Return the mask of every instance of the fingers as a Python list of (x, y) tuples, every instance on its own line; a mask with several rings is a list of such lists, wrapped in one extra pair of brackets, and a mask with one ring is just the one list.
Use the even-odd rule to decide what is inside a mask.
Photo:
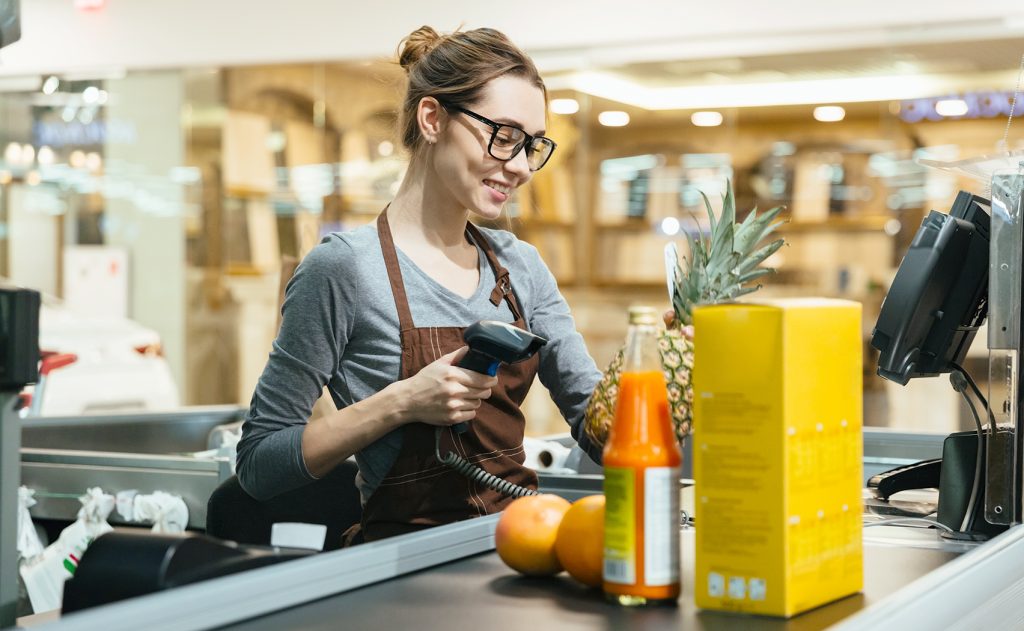
[(663, 313), (663, 318), (666, 328), (672, 328), (675, 322), (676, 318), (675, 313), (673, 309), (669, 309)]
[(450, 353), (444, 355), (436, 361), (454, 366), (469, 352), (469, 346), (464, 346)]

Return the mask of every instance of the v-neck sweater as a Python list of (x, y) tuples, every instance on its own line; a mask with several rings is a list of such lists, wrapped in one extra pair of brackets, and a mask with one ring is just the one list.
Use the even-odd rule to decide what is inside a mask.
[[(399, 321), (375, 225), (368, 225), (349, 231), (330, 234), (304, 258), (286, 288), (281, 327), (252, 398), (238, 446), (237, 471), (242, 487), (256, 499), (266, 499), (314, 480), (303, 461), (301, 441), (304, 426), (325, 385), (339, 410), (374, 394), (398, 379), (400, 368)], [(535, 248), (506, 231), (480, 228), (502, 265), (509, 270), (511, 283), (529, 330), (549, 340), (539, 353), (539, 378), (568, 424), (572, 435), (593, 460), (600, 461), (600, 451), (587, 440), (582, 426), (585, 407), (601, 376), (585, 345), (557, 283)], [(413, 320), (416, 327), (464, 327), (483, 319), (511, 322), (515, 319), (504, 300), (497, 307), (489, 301), (495, 274), (478, 246), (479, 284), (469, 298), (457, 295), (422, 270), (399, 250), (398, 257)], [(402, 428), (390, 432), (355, 454), (359, 470), (356, 480), (364, 503), (385, 477), (402, 447)]]

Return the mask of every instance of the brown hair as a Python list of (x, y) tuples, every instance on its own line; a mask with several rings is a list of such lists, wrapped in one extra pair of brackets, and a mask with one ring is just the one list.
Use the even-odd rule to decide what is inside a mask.
[(481, 28), (469, 31), (459, 31), (443, 36), (429, 26), (423, 26), (414, 31), (401, 42), (398, 53), (399, 63), (408, 74), (408, 85), (400, 116), (400, 124), (402, 144), (413, 152), (422, 140), (416, 119), (418, 104), (423, 97), (431, 96), (451, 105), (466, 107), (475, 102), (488, 82), (497, 77), (508, 75), (521, 77), (534, 84), (546, 95), (546, 88), (532, 60), (502, 33), (491, 28)]

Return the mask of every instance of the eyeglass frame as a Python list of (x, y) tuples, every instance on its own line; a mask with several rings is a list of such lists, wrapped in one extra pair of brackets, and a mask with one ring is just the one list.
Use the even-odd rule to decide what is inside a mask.
[[(533, 136), (520, 127), (496, 122), (463, 107), (439, 100), (437, 101), (447, 110), (454, 110), (464, 114), (490, 127), (492, 131), (487, 147), (488, 153), (491, 157), (504, 162), (512, 160), (529, 145), (538, 139), (543, 139), (551, 143), (551, 149), (544, 161), (536, 169), (530, 168), (530, 172), (537, 172), (546, 165), (557, 148), (557, 142), (543, 135)], [(501, 127), (506, 127), (520, 131), (525, 138), (520, 147), (507, 158), (496, 157), (491, 149)], [(529, 157), (527, 163), (529, 169)]]

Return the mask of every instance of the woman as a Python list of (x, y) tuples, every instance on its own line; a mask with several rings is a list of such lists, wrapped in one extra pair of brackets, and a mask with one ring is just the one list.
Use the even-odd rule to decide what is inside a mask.
[[(318, 479), (354, 453), (360, 470), (357, 480), (363, 503), (362, 535), (367, 541), (502, 510), (510, 500), (439, 463), (435, 456), (435, 430), (441, 428), (441, 454), (452, 451), (504, 479), (535, 488), (536, 474), (523, 466), (524, 419), (519, 407), (538, 373), (583, 448), (597, 461), (600, 453), (587, 442), (581, 424), (585, 405), (601, 375), (586, 350), (554, 279), (534, 248), (508, 232), (474, 228), (469, 218), (496, 219), (513, 190), (526, 183), (550, 156), (556, 144), (545, 137), (546, 89), (533, 63), (501, 33), (487, 28), (443, 36), (424, 26), (404, 40), (399, 57), (410, 78), (401, 118), (403, 144), (411, 153), (411, 163), (396, 196), (374, 224), (327, 236), (302, 262), (287, 289), (280, 332), (255, 391), (237, 452), (240, 484), (260, 500)], [(501, 367), (496, 378), (456, 367), (467, 350), (461, 336), (465, 327), (481, 319), (507, 321), (549, 340), (531, 360)], [(305, 422), (325, 384), (339, 410), (312, 423)], [(470, 421), (468, 433), (452, 434), (451, 425)]]

